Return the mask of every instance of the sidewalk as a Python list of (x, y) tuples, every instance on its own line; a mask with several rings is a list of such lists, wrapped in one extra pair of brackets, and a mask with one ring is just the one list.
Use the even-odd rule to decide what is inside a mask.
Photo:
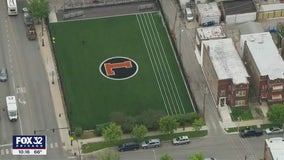
[(55, 113), (58, 117), (56, 118), (58, 126), (59, 129), (58, 130), (61, 140), (61, 145), (65, 150), (71, 152), (69, 153), (74, 153), (74, 147), (71, 146), (69, 135), (69, 125), (67, 122), (67, 115), (65, 115), (64, 107), (62, 99), (62, 96), (59, 85), (58, 73), (57, 72), (52, 54), (51, 47), (48, 37), (48, 32), (44, 26), (44, 30), (43, 35), (42, 37), (41, 30), (41, 25), (35, 25), (38, 37), (38, 43), (41, 53), (42, 57), (42, 61), (45, 67), (49, 82), (50, 86), (50, 90), (53, 102), (54, 110), (55, 108)]

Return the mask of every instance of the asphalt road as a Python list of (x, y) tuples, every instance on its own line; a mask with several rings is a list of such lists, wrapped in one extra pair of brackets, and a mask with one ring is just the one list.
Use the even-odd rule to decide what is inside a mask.
[[(18, 16), (7, 16), (6, 2), (0, 1), (0, 33), (1, 37), (0, 42), (0, 66), (5, 66), (8, 68), (9, 78), (8, 82), (0, 84), (0, 103), (1, 111), (0, 128), (1, 132), (0, 137), (0, 153), (1, 157), (13, 160), (14, 159), (27, 159), (27, 156), (13, 156), (11, 153), (11, 149), (12, 135), (33, 135), (35, 129), (37, 134), (47, 136), (47, 156), (28, 156), (29, 158), (38, 159), (62, 159), (63, 156), (68, 157), (60, 146), (61, 146), (58, 130), (53, 133), (50, 129), (57, 128), (56, 118), (54, 113), (54, 109), (49, 88), (48, 77), (45, 71), (40, 53), (39, 47), (37, 41), (29, 41), (26, 37), (26, 33), (21, 11)], [(8, 95), (15, 95), (18, 102), (18, 110), (19, 118), (17, 122), (9, 122), (6, 111), (5, 98)], [(24, 1), (18, 1), (18, 8), (20, 12)]]
[[(223, 136), (209, 136), (200, 138), (192, 139), (191, 143), (186, 145), (174, 146), (169, 142), (163, 142), (161, 148), (150, 149), (124, 152), (119, 153), (119, 154), (123, 160), (158, 160), (161, 156), (165, 154), (169, 154), (175, 160), (187, 160), (189, 156), (201, 151), (205, 157), (214, 157), (220, 160), (257, 160), (263, 158), (264, 148), (264, 141), (267, 138), (283, 136), (281, 135), (268, 135), (270, 136), (265, 135), (260, 137), (253, 137), (244, 139), (239, 137), (238, 134), (228, 134)], [(117, 148), (113, 148), (114, 151)]]

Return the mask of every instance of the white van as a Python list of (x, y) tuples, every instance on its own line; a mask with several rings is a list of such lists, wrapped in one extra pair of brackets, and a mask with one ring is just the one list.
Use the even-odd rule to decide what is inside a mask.
[(193, 14), (190, 8), (185, 8), (185, 14), (187, 21), (190, 21), (188, 22), (193, 21), (194, 17), (193, 18)]

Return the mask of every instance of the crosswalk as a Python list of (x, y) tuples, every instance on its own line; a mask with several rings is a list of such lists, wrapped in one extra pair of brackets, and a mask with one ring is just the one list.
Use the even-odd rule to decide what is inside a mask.
[[(0, 154), (1, 156), (8, 155), (12, 155), (12, 145), (5, 145), (7, 146), (3, 146), (1, 147), (0, 145)], [(55, 149), (59, 147), (57, 142), (53, 142), (55, 143), (49, 143), (47, 146), (47, 150), (50, 149)]]

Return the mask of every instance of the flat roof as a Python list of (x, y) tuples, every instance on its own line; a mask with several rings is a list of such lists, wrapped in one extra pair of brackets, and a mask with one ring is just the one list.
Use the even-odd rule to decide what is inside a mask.
[(208, 45), (210, 50), (209, 52), (209, 56), (216, 72), (219, 80), (229, 79), (233, 79), (232, 80), (234, 84), (248, 83), (248, 79), (247, 79), (249, 76), (243, 63), (235, 47), (232, 39), (231, 38), (227, 38), (225, 39), (220, 39), (204, 41), (203, 42), (207, 47)]
[(251, 0), (238, 0), (236, 1), (223, 1), (221, 2), (223, 6), (225, 13), (225, 15), (227, 15), (242, 14), (247, 13), (256, 12), (257, 10), (255, 6), (253, 1)]
[(281, 137), (275, 137), (273, 138), (267, 139), (265, 140), (268, 147), (269, 147), (271, 155), (272, 155), (273, 159), (278, 160), (283, 160), (284, 158), (284, 139)]
[(269, 4), (261, 5), (260, 10), (261, 11), (270, 11), (279, 10), (283, 10), (284, 8), (284, 4), (282, 3), (272, 3), (274, 4)]
[(197, 4), (197, 8), (199, 12), (201, 17), (207, 17), (220, 16), (221, 14), (221, 13), (218, 7), (216, 2), (210, 2), (212, 3)]
[(219, 38), (226, 38), (226, 35), (222, 27), (223, 26), (213, 26), (209, 27), (203, 27), (197, 28), (197, 33), (199, 38), (202, 40), (216, 39)]
[(241, 24), (238, 26), (241, 34), (247, 34), (258, 33), (265, 32), (265, 31), (262, 26), (261, 23), (257, 22), (247, 22), (242, 24)]
[(247, 45), (251, 53), (254, 60), (259, 71), (262, 76), (268, 75), (271, 80), (273, 80), (279, 78), (284, 78), (284, 62), (281, 56), (280, 55), (278, 50), (274, 42), (270, 33), (268, 32), (264, 32), (260, 33), (255, 33), (251, 34), (241, 35), (241, 44), (243, 49), (244, 43), (246, 40), (247, 44)]

